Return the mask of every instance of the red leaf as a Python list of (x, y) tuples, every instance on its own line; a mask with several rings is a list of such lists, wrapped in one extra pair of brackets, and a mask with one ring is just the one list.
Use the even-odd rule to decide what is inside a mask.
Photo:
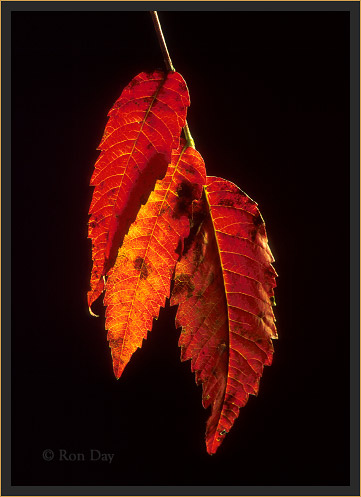
[(88, 302), (89, 308), (102, 292), (104, 288), (103, 277), (114, 264), (118, 249), (131, 224), (135, 219), (141, 203), (145, 203), (157, 179), (163, 178), (171, 158), (171, 149), (178, 148), (180, 132), (185, 123), (187, 106), (190, 102), (187, 88), (181, 74), (156, 71), (152, 73), (142, 73), (135, 77), (125, 89), (110, 111), (103, 138), (99, 146), (102, 151), (96, 163), (91, 183), (95, 188), (89, 212), (91, 216), (89, 222), (89, 236), (92, 240), (92, 250), (93, 266), (91, 276), (91, 289), (88, 293)]
[(182, 257), (176, 268), (175, 283), (171, 300), (172, 305), (179, 304), (175, 325), (182, 328), (179, 344), (182, 348), (181, 360), (191, 359), (192, 371), (196, 371), (196, 382), (203, 384), (203, 407), (212, 406), (212, 413), (207, 423), (206, 434), (207, 451), (211, 454), (215, 453), (238, 416), (240, 407), (246, 405), (250, 393), (257, 395), (264, 365), (271, 365), (273, 352), (272, 338), (277, 338), (272, 307), (273, 291), (276, 273), (271, 265), (273, 258), (268, 245), (264, 222), (254, 201), (232, 183), (219, 178), (208, 177), (202, 200), (198, 204), (198, 224), (193, 227)]
[(198, 152), (191, 147), (173, 150), (171, 163), (163, 180), (158, 180), (146, 204), (142, 206), (135, 221), (131, 226), (118, 253), (116, 261), (108, 275), (104, 303), (107, 307), (106, 314), (106, 326), (109, 342), (112, 352), (114, 373), (118, 379), (136, 349), (142, 347), (142, 342), (147, 336), (147, 331), (151, 330), (153, 319), (158, 317), (160, 306), (164, 306), (166, 298), (170, 295), (170, 286), (183, 241), (189, 234), (190, 228), (189, 218), (193, 200), (201, 197), (202, 187), (206, 180), (204, 163)]

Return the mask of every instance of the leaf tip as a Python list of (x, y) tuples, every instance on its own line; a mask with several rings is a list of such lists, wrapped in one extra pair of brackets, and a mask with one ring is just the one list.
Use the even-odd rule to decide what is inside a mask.
[(99, 317), (99, 315), (95, 314), (92, 310), (90, 306), (88, 307), (90, 315), (94, 317)]
[(119, 380), (125, 368), (125, 364), (121, 361), (118, 359), (113, 359), (113, 371), (116, 379)]

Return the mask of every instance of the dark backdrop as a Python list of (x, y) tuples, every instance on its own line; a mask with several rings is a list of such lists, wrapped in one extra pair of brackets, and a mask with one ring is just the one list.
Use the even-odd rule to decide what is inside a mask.
[[(101, 304), (99, 320), (89, 316), (86, 301), (91, 265), (91, 244), (87, 237), (87, 212), (93, 190), (88, 186), (108, 111), (126, 84), (139, 72), (163, 67), (162, 57), (148, 12), (82, 12), (20, 12), (12, 14), (12, 472), (12, 484), (185, 485), (347, 485), (349, 481), (349, 271), (349, 18), (346, 12), (165, 12), (159, 13), (174, 65), (187, 81), (192, 103), (187, 117), (197, 148), (205, 159), (208, 175), (220, 175), (235, 183), (260, 204), (279, 275), (275, 309), (279, 334), (272, 367), (265, 367), (258, 398), (252, 396), (216, 455), (207, 456), (203, 439), (208, 412), (201, 407), (201, 388), (196, 386), (189, 362), (180, 363), (173, 309), (163, 310), (142, 349), (136, 352), (119, 382), (113, 376)], [(112, 463), (59, 461), (59, 450), (87, 455), (91, 449), (115, 454)], [(53, 449), (56, 458), (49, 462), (42, 459), (44, 449)]]

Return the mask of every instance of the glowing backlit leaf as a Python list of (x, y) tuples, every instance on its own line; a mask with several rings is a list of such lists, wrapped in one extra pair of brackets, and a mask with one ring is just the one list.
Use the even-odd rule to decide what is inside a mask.
[[(106, 326), (115, 375), (118, 379), (134, 353), (142, 344), (170, 293), (171, 283), (175, 280), (170, 304), (178, 305), (176, 325), (182, 328), (179, 342), (182, 360), (191, 360), (192, 371), (196, 373), (196, 382), (203, 385), (202, 401), (204, 406), (212, 408), (206, 429), (206, 446), (209, 454), (215, 453), (251, 394), (257, 395), (264, 365), (270, 365), (273, 357), (272, 339), (277, 338), (273, 310), (276, 273), (272, 265), (273, 257), (269, 248), (264, 222), (255, 203), (235, 185), (223, 179), (206, 176), (204, 163), (198, 152), (189, 145), (193, 144), (185, 119), (190, 101), (186, 85), (180, 74), (155, 72), (136, 75), (109, 112), (109, 118), (100, 147), (101, 151), (90, 184), (95, 187), (90, 208), (89, 236), (92, 240), (92, 259), (91, 289), (88, 293), (89, 308), (105, 288)], [(179, 138), (183, 127), (188, 144)]]
[(131, 224), (135, 219), (141, 204), (145, 203), (157, 180), (164, 177), (171, 158), (171, 151), (178, 148), (181, 130), (185, 123), (187, 107), (190, 103), (187, 87), (182, 77), (177, 72), (165, 74), (159, 71), (148, 73), (142, 73), (135, 77), (125, 89), (110, 111), (103, 138), (99, 146), (101, 153), (96, 163), (91, 183), (95, 188), (89, 211), (91, 215), (89, 222), (89, 236), (92, 240), (92, 252), (93, 264), (91, 276), (91, 289), (88, 293), (88, 302), (89, 308), (102, 292), (104, 288), (103, 277), (114, 264), (118, 249)]
[(182, 360), (191, 359), (192, 371), (196, 372), (196, 381), (203, 384), (203, 407), (212, 406), (212, 411), (207, 423), (206, 434), (207, 451), (211, 454), (215, 453), (238, 416), (240, 407), (246, 405), (250, 393), (257, 395), (264, 365), (271, 365), (273, 352), (272, 339), (277, 338), (274, 316), (272, 308), (276, 273), (272, 266), (273, 258), (268, 245), (264, 222), (254, 201), (232, 183), (219, 178), (208, 177), (202, 200), (198, 202), (195, 224), (185, 245), (183, 256), (176, 266), (175, 283), (170, 304), (179, 304), (175, 325), (182, 328), (179, 342)]
[(193, 199), (199, 199), (206, 179), (204, 163), (199, 153), (189, 146), (173, 151), (171, 163), (164, 178), (158, 181), (146, 204), (142, 206), (135, 221), (131, 226), (118, 253), (115, 264), (108, 274), (104, 303), (107, 307), (106, 312), (106, 328), (108, 332), (108, 338), (112, 353), (114, 374), (119, 378), (135, 350), (142, 346), (142, 342), (152, 328), (153, 319), (158, 317), (160, 306), (164, 306), (166, 298), (170, 295), (170, 288), (175, 266), (182, 248), (183, 239), (189, 235)]

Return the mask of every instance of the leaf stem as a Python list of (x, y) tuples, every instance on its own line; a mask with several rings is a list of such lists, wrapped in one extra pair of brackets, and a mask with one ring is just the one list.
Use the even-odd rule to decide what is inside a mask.
[(165, 64), (168, 71), (175, 72), (175, 69), (172, 63), (166, 44), (158, 16), (157, 11), (150, 11), (158, 39), (159, 44), (162, 52)]
[[(160, 47), (162, 52), (167, 71), (174, 72), (176, 71), (172, 63), (162, 30), (160, 22), (158, 16), (157, 11), (150, 11)], [(195, 144), (190, 132), (188, 125), (186, 121), (183, 129), (187, 144), (187, 146), (191, 147), (195, 149)]]
[(185, 135), (186, 141), (188, 146), (194, 148), (195, 150), (195, 144), (189, 129), (187, 121), (186, 120), (183, 130)]

